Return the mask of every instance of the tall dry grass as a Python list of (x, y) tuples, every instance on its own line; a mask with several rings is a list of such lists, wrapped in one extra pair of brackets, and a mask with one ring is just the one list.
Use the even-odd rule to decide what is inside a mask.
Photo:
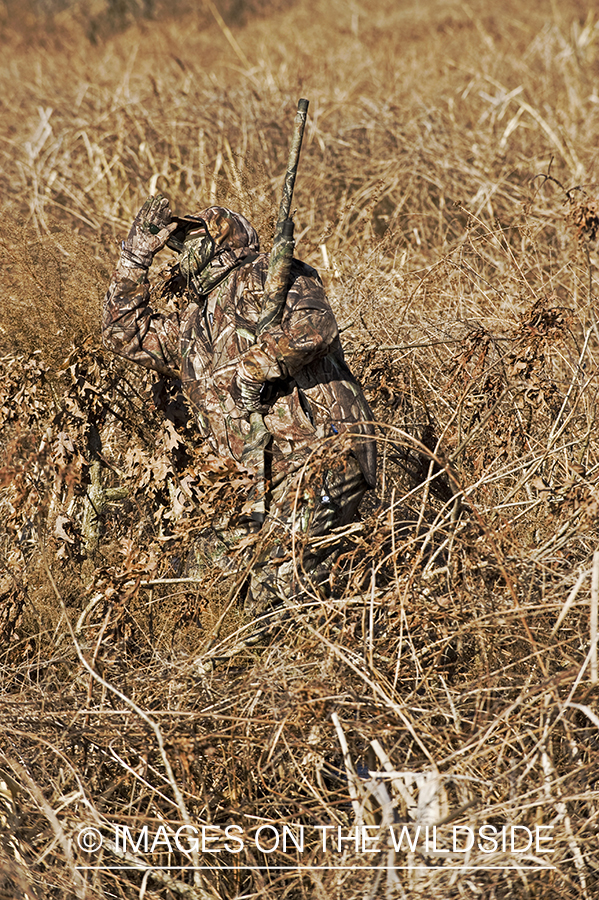
[[(599, 342), (596, 317), (599, 24), (585, 3), (427, 4), (307, 2), (237, 25), (228, 6), (205, 5), (183, 17), (143, 18), (119, 33), (88, 35), (92, 11), (50, 9), (53, 27), (43, 36), (11, 15), (10, 29), (28, 35), (2, 52), (0, 203), (1, 507), (0, 631), (1, 645), (0, 897), (386, 897), (593, 898), (597, 892), (597, 614), (599, 587), (596, 407)], [(216, 202), (237, 207), (254, 221), (269, 246), (293, 111), (298, 96), (310, 97), (310, 118), (296, 197), (298, 253), (321, 270), (341, 326), (349, 361), (367, 390), (379, 424), (380, 474), (376, 500), (365, 505), (362, 522), (347, 529), (329, 600), (314, 593), (255, 646), (241, 641), (258, 626), (246, 619), (240, 597), (247, 555), (233, 577), (207, 565), (190, 581), (183, 565), (192, 542), (205, 540), (211, 517), (233, 507), (245, 486), (200, 447), (171, 387), (132, 371), (101, 349), (97, 327), (102, 292), (131, 219), (148, 191), (165, 190), (180, 214)], [(250, 837), (261, 824), (433, 826), (552, 826), (551, 855), (473, 852), (443, 865), (431, 852), (320, 850), (314, 832), (303, 853), (221, 853), (218, 871), (143, 870), (149, 857), (130, 848), (126, 857), (111, 842), (115, 824), (172, 835), (180, 825), (242, 825)], [(106, 839), (101, 855), (85, 855), (75, 840), (82, 826), (98, 827)], [(190, 858), (163, 843), (150, 860), (156, 866), (186, 865)], [(198, 480), (191, 500), (180, 493), (191, 470)], [(80, 871), (90, 861), (122, 870)]]

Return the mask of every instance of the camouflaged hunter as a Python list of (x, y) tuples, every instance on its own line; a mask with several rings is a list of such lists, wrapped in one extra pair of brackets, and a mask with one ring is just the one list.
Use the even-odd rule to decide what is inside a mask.
[[(304, 578), (324, 568), (331, 555), (331, 545), (319, 553), (310, 548), (310, 539), (353, 521), (364, 493), (375, 484), (376, 454), (370, 410), (359, 385), (344, 361), (337, 325), (317, 271), (294, 258), (282, 319), (256, 338), (269, 257), (260, 251), (257, 233), (242, 215), (215, 205), (187, 219), (177, 269), (167, 288), (179, 299), (177, 312), (163, 314), (152, 309), (148, 270), (156, 253), (181, 229), (181, 220), (173, 221), (166, 197), (150, 197), (136, 216), (108, 290), (104, 304), (103, 333), (105, 342), (123, 357), (180, 382), (202, 434), (221, 455), (241, 463), (250, 427), (250, 406), (245, 398), (260, 396), (259, 409), (271, 439), (267, 450), (266, 517), (261, 531), (263, 551), (252, 572), (248, 604), (257, 610), (300, 595)], [(301, 565), (283, 555), (282, 546), (290, 533), (306, 538)], [(220, 536), (228, 546), (231, 538), (225, 531)], [(327, 449), (321, 454), (313, 453), (321, 444)]]

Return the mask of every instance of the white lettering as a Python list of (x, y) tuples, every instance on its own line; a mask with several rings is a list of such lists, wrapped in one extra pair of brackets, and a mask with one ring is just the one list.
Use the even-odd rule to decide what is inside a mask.
[(151, 847), (150, 852), (153, 854), (158, 844), (162, 844), (167, 847), (169, 852), (172, 852), (172, 847), (168, 835), (166, 831), (165, 826), (161, 825), (158, 829)]
[(334, 826), (327, 826), (315, 825), (316, 830), (322, 830), (322, 837), (323, 841), (322, 844), (322, 848), (323, 852), (326, 852), (326, 836), (328, 830), (333, 830)]
[(360, 826), (355, 826), (355, 833), (353, 837), (350, 835), (346, 836), (342, 836), (342, 830), (341, 826), (338, 826), (338, 852), (342, 852), (342, 842), (345, 841), (347, 842), (354, 841), (355, 845), (355, 851), (359, 853), (360, 843)]
[[(454, 826), (452, 830), (453, 832), (453, 853), (466, 853), (470, 851), (474, 845), (475, 840), (473, 830), (467, 826)], [(457, 832), (467, 832), (467, 846), (461, 849), (457, 847)]]
[(372, 838), (368, 833), (368, 829), (373, 829), (380, 830), (380, 826), (376, 825), (366, 826), (365, 824), (362, 828), (362, 844), (361, 853), (371, 852), (378, 852), (376, 847), (366, 847), (367, 843), (372, 843), (376, 844), (378, 840), (378, 833)]
[(233, 829), (237, 830), (242, 835), (243, 831), (241, 827), (237, 825), (228, 825), (225, 829), (225, 837), (237, 842), (240, 846), (236, 849), (231, 847), (225, 842), (225, 848), (228, 852), (237, 853), (241, 852), (244, 848), (244, 843), (241, 837), (231, 833)]
[(433, 831), (433, 835), (432, 848), (431, 852), (436, 853), (445, 853), (447, 854), (451, 852), (447, 849), (437, 848), (437, 826), (433, 826), (432, 831)]
[(137, 843), (135, 844), (130, 830), (128, 826), (122, 826), (122, 849), (125, 853), (127, 850), (127, 839), (129, 839), (133, 853), (139, 853), (142, 842), (143, 840), (143, 852), (148, 853), (148, 826), (143, 826), (142, 830), (139, 836)]
[[(511, 853), (517, 852), (521, 853), (526, 852), (531, 848), (533, 841), (532, 835), (529, 829), (525, 826), (511, 826)], [(528, 838), (528, 843), (526, 847), (516, 848), (515, 843), (515, 832), (519, 830), (527, 832)]]
[(399, 835), (399, 839), (398, 841), (393, 827), (389, 825), (390, 833), (392, 838), (394, 849), (397, 852), (401, 850), (403, 841), (405, 836), (407, 845), (409, 846), (410, 851), (415, 852), (420, 832), (421, 826), (416, 827), (413, 843), (410, 839), (410, 832), (406, 826), (403, 826)]
[(187, 855), (198, 851), (199, 847), (199, 842), (197, 838), (189, 839), (189, 847), (182, 846), (180, 842), (180, 833), (188, 829), (191, 830), (194, 835), (198, 835), (198, 829), (191, 825), (184, 825), (179, 828), (175, 834), (175, 842), (179, 851)]
[(283, 825), (283, 851), (287, 853), (287, 836), (299, 852), (303, 852), (304, 848), (304, 825), (294, 826), (299, 829), (298, 841), (293, 833), (288, 825)]
[[(478, 833), (480, 838), (484, 841), (491, 841), (493, 846), (489, 849), (482, 845), (480, 839), (478, 843), (478, 848), (485, 853), (492, 853), (497, 851), (498, 846), (498, 842), (493, 836), (497, 834), (497, 830), (494, 826), (486, 825), (480, 828)], [(487, 834), (490, 830), (491, 834)]]
[(208, 847), (207, 842), (219, 841), (220, 835), (219, 831), (215, 834), (209, 834), (210, 826), (202, 826), (202, 853), (220, 853), (222, 848)]
[[(258, 850), (264, 853), (269, 853), (273, 852), (278, 848), (280, 836), (278, 831), (274, 826), (266, 824), (259, 827), (255, 836), (255, 844)], [(262, 847), (259, 842), (259, 838), (262, 832), (267, 830), (267, 829), (274, 833), (275, 842), (273, 846), (269, 848)]]
[(537, 854), (548, 853), (553, 852), (553, 849), (547, 849), (541, 848), (540, 844), (548, 842), (553, 840), (551, 835), (546, 836), (542, 836), (539, 832), (543, 830), (547, 830), (552, 831), (554, 828), (554, 826), (540, 826), (535, 826), (536, 838), (536, 850)]

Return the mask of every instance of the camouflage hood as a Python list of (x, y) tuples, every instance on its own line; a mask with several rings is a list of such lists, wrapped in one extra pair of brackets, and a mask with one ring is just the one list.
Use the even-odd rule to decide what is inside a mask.
[(235, 268), (243, 263), (252, 261), (259, 252), (259, 239), (254, 227), (241, 215), (223, 207), (214, 206), (206, 209), (194, 216), (198, 224), (189, 231), (179, 258), (180, 271), (193, 286), (199, 294), (207, 294)]

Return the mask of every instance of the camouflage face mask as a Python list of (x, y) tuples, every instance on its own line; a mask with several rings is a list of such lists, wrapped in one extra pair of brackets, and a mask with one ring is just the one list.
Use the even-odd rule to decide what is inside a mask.
[(207, 230), (205, 224), (201, 223), (186, 234), (182, 250), (179, 257), (179, 267), (181, 272), (187, 279), (188, 283), (194, 283), (198, 276), (205, 268), (214, 256), (215, 248), (214, 242)]

